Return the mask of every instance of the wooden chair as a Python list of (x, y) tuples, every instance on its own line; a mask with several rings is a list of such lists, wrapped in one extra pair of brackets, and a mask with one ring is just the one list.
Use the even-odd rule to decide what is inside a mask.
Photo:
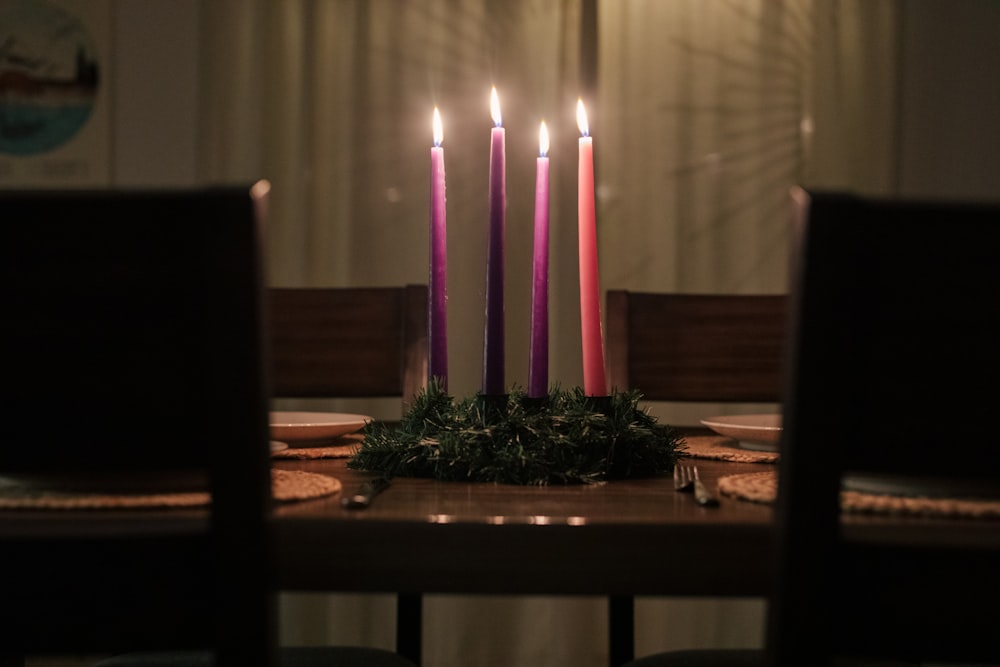
[[(619, 390), (640, 389), (645, 400), (693, 403), (778, 403), (781, 399), (781, 367), (784, 350), (787, 301), (786, 295), (755, 295), (658, 293), (609, 290), (606, 295), (608, 368), (611, 387)], [(634, 658), (634, 602), (631, 596), (613, 596), (610, 601), (610, 662), (614, 667)]]
[[(272, 396), (287, 398), (344, 398), (401, 397), (404, 407), (426, 386), (428, 370), (428, 291), (426, 285), (409, 285), (404, 287), (360, 288), (273, 288), (269, 290), (270, 363)], [(422, 625), (422, 595), (402, 591), (397, 598), (397, 652), (419, 665), (421, 655)]]
[(995, 522), (971, 519), (913, 518), (909, 537), (888, 542), (880, 533), (880, 517), (842, 514), (839, 500), (844, 485), (866, 477), (926, 487), (933, 482), (971, 491), (1000, 479), (995, 422), (997, 396), (992, 379), (1000, 376), (1000, 203), (882, 200), (796, 190), (799, 215), (776, 517), (775, 587), (769, 605), (765, 651), (754, 654), (718, 652), (668, 653), (635, 661), (634, 666), (763, 664), (773, 666), (848, 664), (862, 660), (891, 660), (915, 663), (999, 663), (1000, 655), (992, 606), (1000, 594), (1000, 535)]
[(0, 246), (0, 302), (5, 316), (0, 331), (0, 415), (5, 423), (5, 444), (0, 449), (0, 474), (25, 480), (71, 483), (114, 493), (183, 488), (211, 492), (211, 504), (197, 509), (105, 509), (88, 511), (65, 509), (4, 510), (0, 525), (0, 659), (13, 664), (32, 654), (121, 655), (105, 663), (238, 666), (313, 664), (411, 664), (390, 653), (357, 648), (280, 651), (277, 645), (276, 588), (269, 514), (272, 501), (259, 230), (250, 189), (229, 187), (180, 191), (5, 192), (0, 195), (4, 221)]

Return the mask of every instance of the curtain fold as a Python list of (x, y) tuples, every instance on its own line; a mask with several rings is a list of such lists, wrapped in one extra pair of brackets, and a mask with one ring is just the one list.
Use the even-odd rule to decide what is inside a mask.
[[(888, 193), (896, 184), (896, 3), (855, 0), (426, 0), (202, 0), (200, 174), (205, 183), (268, 178), (273, 185), (266, 234), (269, 283), (278, 286), (392, 285), (427, 282), (431, 112), (436, 104), (442, 113), (447, 176), (449, 387), (456, 396), (471, 395), (481, 388), (491, 85), (497, 86), (507, 135), (506, 328), (507, 385), (526, 385), (535, 163), (539, 121), (546, 120), (552, 137), (550, 309), (551, 381), (568, 387), (581, 384), (576, 221), (577, 97), (587, 96), (596, 162), (601, 287), (665, 291), (783, 292), (787, 286), (788, 188), (797, 183)], [(604, 665), (607, 653), (605, 601), (601, 599), (427, 597), (425, 665)], [(639, 600), (637, 655), (665, 648), (759, 645), (762, 635), (762, 601)], [(285, 596), (282, 622), (285, 641), (392, 644), (392, 606), (385, 596)], [(654, 405), (653, 412), (670, 423), (689, 423), (727, 408)]]

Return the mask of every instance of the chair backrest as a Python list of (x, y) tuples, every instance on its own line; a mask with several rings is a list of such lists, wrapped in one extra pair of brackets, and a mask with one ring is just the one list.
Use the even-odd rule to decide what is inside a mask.
[(777, 665), (818, 664), (815, 652), (932, 661), (1000, 661), (994, 604), (1000, 597), (1000, 530), (995, 522), (953, 519), (912, 519), (909, 534), (900, 535), (897, 517), (893, 541), (885, 540), (880, 517), (840, 514), (841, 485), (860, 475), (925, 486), (930, 481), (953, 483), (958, 494), (1000, 479), (996, 420), (1000, 363), (1000, 204), (883, 200), (800, 190), (795, 192), (798, 209), (792, 307), (777, 508), (777, 589), (769, 607), (768, 644)]
[(689, 402), (779, 402), (781, 398), (781, 364), (783, 360), (787, 297), (783, 295), (762, 295), (651, 293), (609, 290), (606, 295), (608, 363), (610, 383), (613, 389), (640, 389), (647, 400)]
[(356, 398), (400, 396), (407, 403), (426, 385), (428, 368), (427, 289), (426, 285), (409, 285), (404, 287), (321, 288), (272, 288), (268, 290), (269, 336), (272, 392), (275, 397), (298, 398)]
[(250, 186), (190, 190), (130, 190), (0, 192), (3, 223), (0, 233), (0, 418), (5, 423), (0, 455), (0, 475), (86, 484), (108, 479), (140, 491), (189, 487), (210, 491), (212, 501), (204, 510), (90, 510), (5, 510), (0, 521), (0, 653), (93, 653), (153, 649), (215, 649), (217, 665), (271, 665), (276, 641), (268, 514), (271, 504), (261, 262), (255, 202)]

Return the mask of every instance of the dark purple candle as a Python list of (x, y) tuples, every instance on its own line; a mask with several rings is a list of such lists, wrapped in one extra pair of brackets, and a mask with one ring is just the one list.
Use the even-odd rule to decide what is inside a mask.
[(504, 310), (504, 259), (506, 198), (505, 181), (505, 132), (502, 126), (499, 103), (495, 87), (491, 92), (491, 113), (495, 126), (492, 130), (489, 175), (489, 223), (487, 243), (487, 262), (483, 383), (482, 394), (487, 395), (501, 395), (505, 393)]
[(433, 112), (433, 146), (431, 150), (430, 245), (429, 296), (428, 308), (429, 342), (429, 364), (428, 373), (429, 379), (439, 379), (444, 389), (447, 389), (447, 299), (446, 282), (447, 268), (446, 237), (446, 188), (444, 156), (441, 144), (443, 140), (443, 130), (439, 112), (436, 106)]
[(534, 244), (532, 282), (532, 307), (530, 325), (529, 373), (528, 397), (545, 397), (548, 392), (548, 257), (549, 235), (549, 159), (547, 155), (549, 147), (549, 136), (544, 120), (540, 125), (539, 138), (539, 156), (536, 162), (536, 179), (534, 225)]

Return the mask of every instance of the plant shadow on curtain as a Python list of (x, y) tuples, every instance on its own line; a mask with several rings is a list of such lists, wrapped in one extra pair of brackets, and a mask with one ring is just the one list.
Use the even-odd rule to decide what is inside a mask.
[[(462, 397), (481, 389), (489, 144), (489, 90), (496, 85), (507, 135), (506, 328), (507, 385), (526, 386), (535, 166), (539, 121), (546, 120), (553, 141), (550, 249), (551, 381), (567, 387), (581, 383), (576, 222), (576, 98), (585, 95), (595, 147), (602, 289), (705, 292), (784, 292), (789, 188), (796, 183), (849, 185), (859, 162), (844, 142), (844, 129), (859, 121), (843, 101), (859, 88), (887, 103), (873, 127), (893, 117), (890, 46), (862, 62), (841, 56), (870, 35), (890, 34), (891, 15), (861, 3), (828, 0), (741, 1), (459, 0), (350, 0), (337, 2), (213, 0), (202, 5), (201, 180), (214, 182), (266, 177), (273, 183), (266, 237), (272, 286), (393, 285), (427, 281), (431, 114), (435, 105), (442, 111), (447, 175), (449, 390)], [(434, 665), (604, 665), (607, 659), (604, 599), (427, 597), (424, 663)], [(636, 655), (667, 648), (759, 645), (762, 601), (639, 600)], [(284, 643), (358, 643), (392, 647), (394, 610), (388, 596), (292, 595), (284, 597)], [(596, 90), (582, 91), (581, 55), (596, 48), (581, 37), (581, 20), (588, 6), (597, 18)], [(654, 413), (669, 423), (693, 423), (701, 416), (681, 406), (653, 406)], [(397, 403), (329, 406), (388, 418), (399, 416)], [(888, 151), (863, 162), (875, 184), (890, 167)]]

